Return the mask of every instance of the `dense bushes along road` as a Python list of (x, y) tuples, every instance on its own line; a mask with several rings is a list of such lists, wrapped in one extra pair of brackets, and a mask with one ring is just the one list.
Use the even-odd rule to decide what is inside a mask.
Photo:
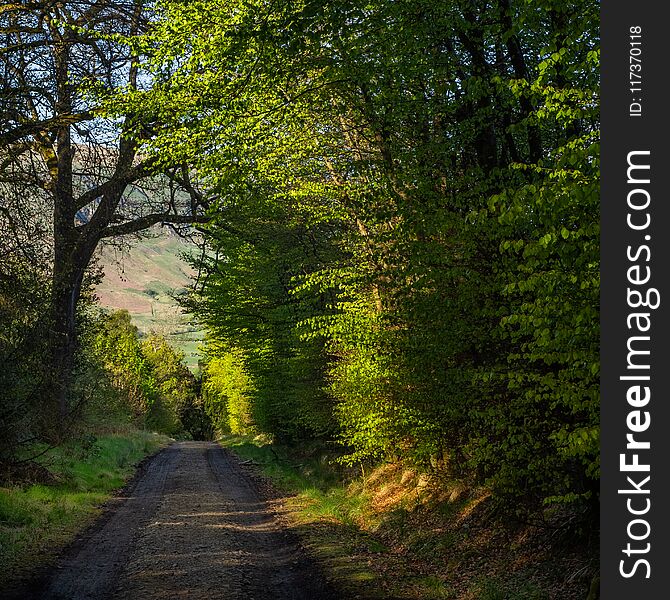
[(267, 433), (284, 442), (337, 438), (348, 448), (347, 463), (404, 458), (423, 468), (492, 488), (495, 498), (534, 507), (565, 502), (579, 509), (596, 507), (599, 471), (599, 378), (598, 4), (594, 2), (466, 2), (349, 2), (267, 5), (262, 2), (227, 4), (167, 2), (164, 21), (148, 39), (158, 81), (153, 90), (127, 99), (134, 110), (166, 119), (147, 146), (164, 160), (186, 160), (211, 196), (210, 223), (203, 228), (211, 253), (199, 264), (203, 282), (188, 305), (210, 331), (203, 389), (215, 423), (222, 431)]

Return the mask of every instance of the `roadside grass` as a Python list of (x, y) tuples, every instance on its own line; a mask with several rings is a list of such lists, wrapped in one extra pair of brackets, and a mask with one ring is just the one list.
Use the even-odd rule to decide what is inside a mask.
[[(0, 488), (0, 565), (0, 588), (8, 582), (28, 575), (32, 570), (50, 562), (60, 549), (99, 514), (101, 505), (110, 498), (112, 492), (122, 487), (134, 472), (137, 462), (169, 443), (168, 437), (144, 431), (129, 430), (123, 433), (107, 434), (96, 437), (90, 436), (50, 450), (36, 460), (40, 466), (40, 481), (19, 483)], [(31, 455), (38, 454), (47, 447), (33, 446), (30, 450)]]
[(286, 496), (277, 508), (299, 535), (303, 543), (318, 559), (347, 596), (375, 600), (571, 600), (584, 598), (597, 565), (589, 548), (575, 548), (573, 541), (562, 543), (554, 536), (555, 530), (547, 531), (501, 522), (490, 510), (490, 495), (486, 489), (469, 489), (460, 481), (435, 481), (402, 463), (384, 464), (366, 472), (337, 465), (334, 449), (314, 444), (290, 449), (269, 444), (267, 439), (235, 436), (226, 436), (218, 442), (259, 468)]

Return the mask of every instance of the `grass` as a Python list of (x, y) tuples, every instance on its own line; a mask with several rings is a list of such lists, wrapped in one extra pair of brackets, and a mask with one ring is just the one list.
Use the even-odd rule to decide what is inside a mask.
[[(316, 446), (301, 448), (299, 454), (272, 446), (259, 439), (229, 436), (219, 442), (245, 460), (253, 461), (288, 497), (284, 502), (289, 520), (311, 552), (316, 555), (347, 596), (370, 599), (414, 599), (437, 600), (457, 597), (451, 587), (436, 576), (413, 573), (395, 546), (381, 531), (392, 529), (401, 536), (411, 505), (417, 500), (411, 493), (399, 494), (381, 479), (376, 481), (374, 472), (364, 479), (356, 470), (343, 468), (335, 462), (333, 453)], [(388, 505), (386, 494), (395, 493), (393, 506)]]
[[(291, 449), (269, 445), (266, 440), (229, 436), (219, 441), (243, 459), (255, 463), (285, 495), (279, 508), (310, 551), (316, 555), (332, 578), (342, 586), (344, 595), (364, 599), (409, 600), (580, 600), (585, 597), (592, 575), (592, 548), (575, 548), (574, 539), (562, 545), (550, 532), (509, 525), (491, 517), (488, 490), (467, 489), (462, 482), (427, 482), (426, 477), (401, 463), (381, 465), (365, 472), (344, 468), (334, 463), (335, 452), (316, 445)], [(583, 571), (589, 574), (578, 579), (569, 575)]]
[(350, 495), (348, 485), (326, 452), (312, 456), (302, 456), (299, 463), (294, 462), (285, 451), (257, 441), (255, 442), (243, 437), (230, 436), (220, 442), (231, 449), (242, 458), (261, 465), (263, 472), (285, 491), (300, 494), (303, 506), (303, 515), (308, 519), (316, 518), (333, 520), (347, 525), (356, 526), (359, 520), (364, 517), (365, 496), (361, 494)]
[(480, 600), (547, 600), (549, 597), (547, 593), (536, 586), (531, 582), (521, 582), (517, 587), (512, 583), (503, 583), (498, 580), (491, 578), (484, 578), (475, 584), (474, 589), (474, 595)]
[[(4, 565), (0, 573), (0, 585), (29, 574), (31, 570), (51, 561), (58, 550), (66, 544), (100, 512), (99, 506), (110, 498), (112, 492), (122, 487), (135, 470), (135, 466), (141, 459), (167, 444), (168, 438), (147, 432), (131, 431), (121, 434), (107, 434), (96, 439), (91, 437), (53, 449), (39, 459), (41, 465), (51, 473), (53, 480), (47, 483), (35, 483), (0, 487), (0, 564)], [(36, 453), (41, 449), (35, 446), (32, 451)]]

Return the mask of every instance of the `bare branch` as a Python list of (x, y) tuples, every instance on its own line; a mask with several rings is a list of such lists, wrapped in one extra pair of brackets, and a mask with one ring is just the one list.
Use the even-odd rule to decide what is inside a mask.
[(5, 146), (16, 142), (28, 136), (33, 135), (59, 127), (73, 125), (93, 118), (94, 114), (91, 110), (76, 114), (60, 114), (53, 117), (38, 121), (31, 122), (20, 125), (0, 135), (0, 146)]
[(166, 224), (186, 224), (205, 223), (209, 221), (208, 217), (204, 215), (178, 215), (166, 213), (153, 213), (119, 225), (111, 225), (102, 230), (100, 237), (102, 238), (113, 237), (137, 233), (159, 223)]

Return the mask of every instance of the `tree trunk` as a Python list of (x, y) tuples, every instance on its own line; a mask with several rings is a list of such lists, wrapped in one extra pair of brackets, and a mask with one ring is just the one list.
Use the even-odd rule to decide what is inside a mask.
[(72, 407), (70, 400), (77, 343), (76, 336), (76, 311), (87, 261), (76, 260), (74, 251), (63, 255), (62, 251), (56, 253), (52, 285), (52, 314), (53, 332), (52, 355), (52, 380), (51, 384), (55, 423), (55, 434), (60, 440), (65, 433)]
[(77, 308), (80, 298), (85, 273), (97, 245), (97, 239), (84, 237), (75, 225), (73, 205), (72, 201), (61, 201), (56, 194), (54, 205), (54, 265), (52, 281), (52, 326), (53, 330), (51, 365), (51, 394), (53, 410), (53, 416), (56, 421), (54, 431), (60, 440), (66, 433), (72, 414), (71, 396), (77, 347)]
[[(73, 164), (74, 152), (69, 123), (62, 123), (56, 130), (56, 161), (52, 187), (54, 202), (54, 266), (52, 284), (52, 324), (53, 328), (51, 378), (50, 386), (52, 393), (55, 437), (61, 441), (67, 428), (68, 404), (72, 381), (76, 346), (76, 306), (80, 295), (83, 271), (75, 266), (76, 233), (74, 219), (76, 213), (73, 190)], [(66, 115), (73, 111), (72, 88), (69, 82), (68, 73), (70, 58), (69, 32), (61, 33), (53, 26), (52, 33), (56, 42), (54, 46), (54, 56), (56, 95), (55, 110), (57, 114)]]
[(65, 289), (60, 289), (54, 300), (54, 338), (52, 352), (53, 367), (52, 372), (54, 402), (56, 410), (56, 432), (59, 439), (63, 435), (66, 425), (69, 409), (69, 403), (68, 399), (72, 381), (72, 371), (74, 366), (75, 344), (75, 328), (72, 301)]

